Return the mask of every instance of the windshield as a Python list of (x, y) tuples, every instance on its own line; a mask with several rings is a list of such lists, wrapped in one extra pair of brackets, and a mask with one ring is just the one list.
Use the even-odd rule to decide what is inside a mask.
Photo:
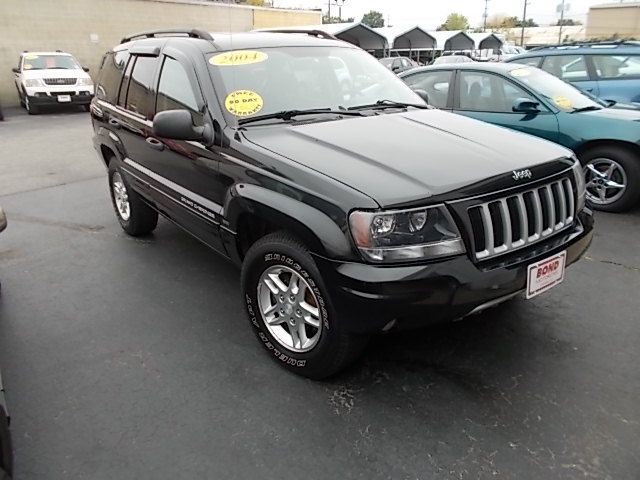
[(23, 70), (61, 69), (77, 69), (81, 68), (77, 61), (72, 56), (66, 55), (49, 55), (25, 54), (23, 62)]
[(581, 91), (560, 79), (544, 71), (534, 67), (522, 67), (511, 70), (508, 74), (527, 85), (536, 93), (545, 97), (558, 108), (565, 111), (570, 111), (587, 108), (602, 108), (599, 104), (583, 94)]
[(211, 72), (224, 86), (224, 92), (217, 92), (226, 111), (239, 119), (258, 115), (266, 115), (283, 111), (317, 109), (343, 110), (357, 106), (373, 104), (381, 100), (419, 104), (425, 104), (423, 100), (371, 55), (357, 48), (324, 47), (283, 47), (227, 52), (212, 55), (209, 59)]

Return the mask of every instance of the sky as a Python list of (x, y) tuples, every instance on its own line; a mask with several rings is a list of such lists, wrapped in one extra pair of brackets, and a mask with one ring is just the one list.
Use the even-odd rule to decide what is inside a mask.
[[(433, 29), (443, 23), (449, 13), (456, 12), (464, 14), (469, 20), (472, 26), (481, 26), (485, 0), (344, 0), (342, 11), (342, 18), (353, 16), (357, 21), (361, 19), (363, 14), (371, 10), (381, 11), (390, 21), (392, 25), (421, 24)], [(556, 22), (558, 18), (556, 8), (562, 0), (529, 0), (527, 18), (532, 18), (541, 25), (548, 25)], [(523, 12), (524, 0), (489, 0), (489, 16), (501, 14), (521, 17)], [(586, 22), (586, 14), (590, 5), (606, 3), (611, 0), (565, 0), (569, 7), (566, 17)], [(293, 7), (298, 8), (321, 8), (326, 12), (328, 0), (273, 0), (276, 7), (285, 8)], [(335, 5), (335, 0), (331, 0), (332, 6), (332, 16), (337, 16), (339, 10)]]

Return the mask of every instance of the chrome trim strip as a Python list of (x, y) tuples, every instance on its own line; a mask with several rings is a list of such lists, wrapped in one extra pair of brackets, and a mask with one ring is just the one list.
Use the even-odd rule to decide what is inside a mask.
[(132, 114), (125, 110), (120, 107), (117, 107), (102, 100), (97, 100), (97, 103), (105, 107), (118, 114), (120, 114), (130, 118), (136, 121), (144, 124), (149, 127), (153, 127), (153, 122)]
[(524, 293), (524, 289), (498, 298), (484, 303), (478, 306), (471, 311), (464, 316), (469, 316), (477, 314), (489, 308), (496, 306), (509, 300), (523, 293)]
[(127, 157), (124, 159), (124, 163), (132, 167), (156, 181), (180, 194), (203, 207), (208, 209), (217, 214), (222, 216), (224, 214), (224, 210), (222, 206), (195, 193), (173, 182), (141, 165)]

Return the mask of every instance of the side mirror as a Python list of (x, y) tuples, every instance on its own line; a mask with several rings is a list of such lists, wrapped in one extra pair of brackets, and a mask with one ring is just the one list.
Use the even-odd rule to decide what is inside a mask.
[(392, 66), (392, 71), (395, 72), (399, 71), (401, 68), (400, 66), (396, 65), (397, 66)]
[(20, 71), (17, 67), (13, 67), (12, 70), (12, 72), (17, 74), (21, 72)]
[(153, 132), (157, 137), (179, 140), (184, 140), (201, 141), (207, 145), (213, 144), (214, 134), (212, 127), (208, 125), (200, 127), (194, 125), (191, 114), (188, 110), (169, 110), (160, 112), (155, 115), (153, 122)]
[(91, 70), (87, 67), (82, 67), (82, 68), (85, 72), (89, 72)]
[(539, 102), (537, 102), (531, 99), (525, 98), (519, 98), (514, 101), (512, 108), (513, 112), (532, 113), (540, 112), (539, 106)]
[(429, 104), (429, 98), (428, 94), (425, 90), (417, 88), (411, 90), (415, 91), (413, 92), (415, 93), (419, 96), (428, 104)]

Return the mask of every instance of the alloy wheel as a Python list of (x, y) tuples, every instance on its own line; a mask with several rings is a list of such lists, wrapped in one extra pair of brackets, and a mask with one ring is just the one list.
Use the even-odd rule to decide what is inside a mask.
[(115, 172), (112, 177), (112, 191), (118, 214), (125, 222), (129, 220), (131, 211), (130, 210), (130, 206), (127, 189), (119, 172)]
[(608, 205), (613, 203), (620, 199), (624, 194), (626, 190), (628, 182), (627, 175), (624, 169), (619, 163), (612, 159), (606, 158), (596, 158), (588, 162), (584, 168), (588, 200), (597, 205)]

